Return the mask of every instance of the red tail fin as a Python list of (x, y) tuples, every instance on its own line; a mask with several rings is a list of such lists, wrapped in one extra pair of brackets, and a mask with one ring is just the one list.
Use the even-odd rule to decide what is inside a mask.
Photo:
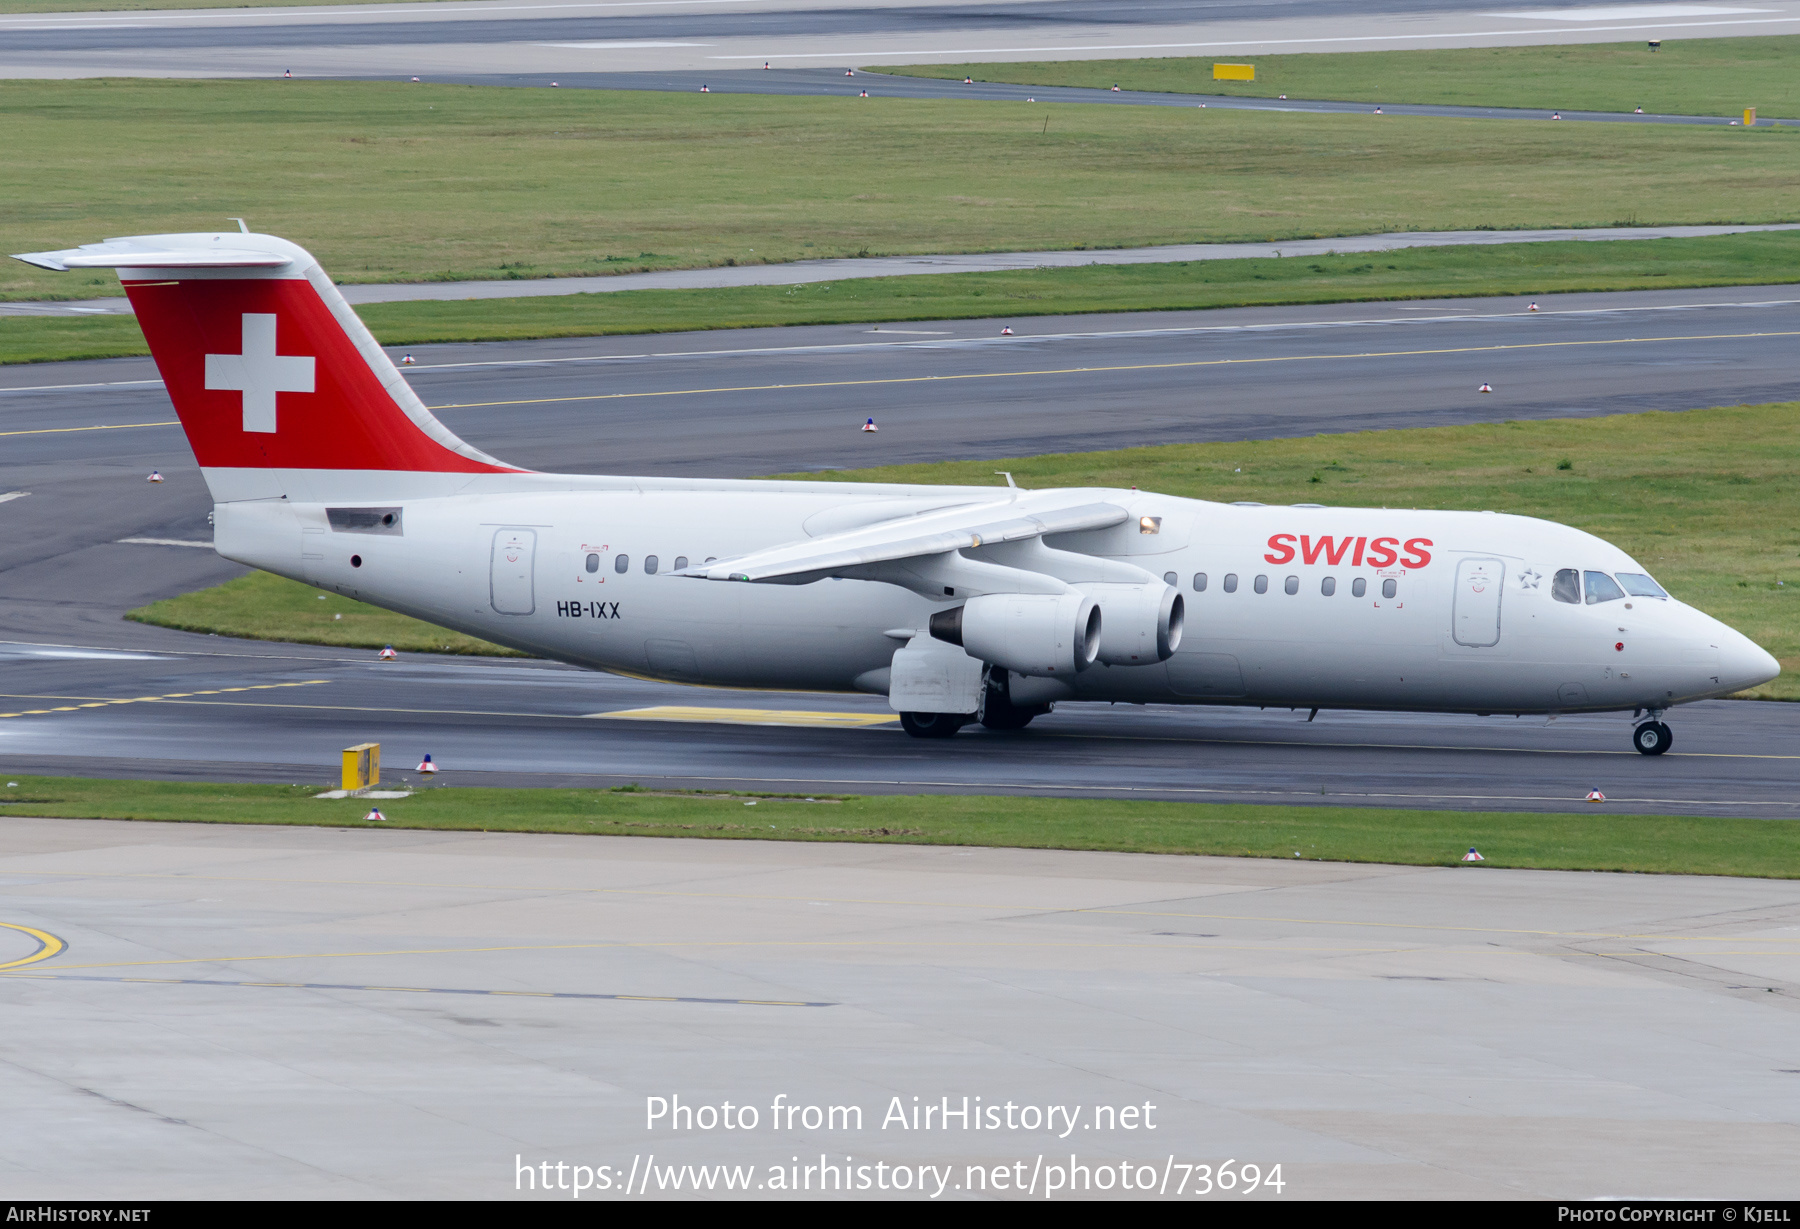
[(499, 462), (460, 440), (425, 408), (313, 258), (305, 250), (272, 236), (225, 233), (134, 237), (63, 252), (32, 254), (22, 259), (50, 268), (116, 267), (191, 445), (218, 500), (284, 495), (299, 471), (400, 471), (459, 475), (523, 472)]

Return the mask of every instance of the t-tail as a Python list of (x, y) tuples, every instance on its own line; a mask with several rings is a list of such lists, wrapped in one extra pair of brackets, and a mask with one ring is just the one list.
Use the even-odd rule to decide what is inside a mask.
[(114, 267), (125, 289), (215, 502), (278, 500), (309, 503), (430, 497), (513, 485), (501, 475), (527, 476), (459, 439), (426, 408), (311, 254), (294, 244), (270, 235), (224, 232), (126, 237), (63, 251), (22, 254), (16, 258), (53, 271)]

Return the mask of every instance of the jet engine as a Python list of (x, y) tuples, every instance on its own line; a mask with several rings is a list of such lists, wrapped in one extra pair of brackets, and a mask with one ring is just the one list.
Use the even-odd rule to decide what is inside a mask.
[(1026, 676), (1068, 677), (1090, 666), (1096, 659), (1102, 637), (1102, 613), (1094, 598), (1077, 590), (1058, 594), (991, 594), (974, 597), (960, 607), (932, 615), (929, 631), (934, 638), (962, 646), (970, 655)]
[(1185, 600), (1175, 588), (1164, 583), (1139, 584), (1084, 584), (1081, 589), (1091, 595), (1104, 614), (1097, 660), (1115, 666), (1154, 664), (1168, 659), (1182, 643)]

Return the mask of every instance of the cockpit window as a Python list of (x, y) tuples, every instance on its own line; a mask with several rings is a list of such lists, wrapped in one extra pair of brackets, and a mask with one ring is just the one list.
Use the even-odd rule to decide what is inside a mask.
[(1574, 604), (1580, 604), (1581, 600), (1580, 575), (1577, 569), (1561, 569), (1554, 576), (1552, 590), (1554, 598), (1559, 601)]
[(1608, 574), (1596, 571), (1585, 571), (1586, 599), (1587, 604), (1594, 604), (1623, 599), (1626, 595), (1615, 580)]
[(1669, 595), (1647, 574), (1619, 573), (1614, 577), (1630, 597), (1650, 597), (1666, 599)]

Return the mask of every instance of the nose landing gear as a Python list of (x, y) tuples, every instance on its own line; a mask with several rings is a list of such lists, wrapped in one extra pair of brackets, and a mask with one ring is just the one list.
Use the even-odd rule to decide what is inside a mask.
[(1649, 719), (1633, 729), (1632, 744), (1639, 753), (1650, 756), (1661, 755), (1672, 747), (1673, 735), (1669, 726), (1660, 720), (1661, 710), (1650, 710), (1647, 715)]

